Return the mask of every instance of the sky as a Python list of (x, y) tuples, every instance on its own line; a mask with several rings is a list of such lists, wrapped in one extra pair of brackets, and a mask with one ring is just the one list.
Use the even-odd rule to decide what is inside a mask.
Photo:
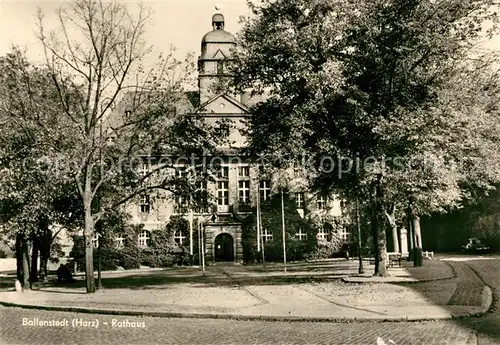
[[(243, 15), (249, 15), (249, 10), (244, 0), (163, 0), (152, 1), (144, 0), (144, 3), (155, 12), (145, 37), (148, 43), (154, 46), (155, 50), (159, 52), (168, 53), (171, 45), (177, 49), (176, 58), (183, 58), (188, 53), (194, 53), (196, 58), (200, 53), (201, 39), (205, 33), (211, 30), (211, 16), (216, 12), (215, 8), (216, 4), (225, 17), (226, 30), (235, 34), (240, 30), (239, 17)], [(41, 47), (35, 36), (37, 19), (36, 15), (37, 7), (41, 8), (49, 25), (55, 22), (54, 10), (71, 0), (49, 0), (0, 0), (0, 56), (10, 51), (12, 43), (25, 49), (30, 60), (39, 61), (43, 60)], [(500, 36), (496, 36), (492, 41), (487, 43), (486, 47), (500, 51)], [(127, 3), (131, 11), (137, 8), (137, 0), (120, 0), (120, 2)]]
[[(216, 5), (220, 8), (220, 12), (224, 14), (226, 30), (234, 34), (240, 30), (239, 17), (250, 13), (245, 0), (176, 0), (164, 0), (150, 1), (144, 0), (144, 4), (152, 9), (154, 13), (151, 24), (148, 28), (145, 39), (150, 44), (159, 52), (168, 53), (171, 45), (175, 47), (177, 58), (183, 58), (188, 53), (194, 53), (196, 57), (200, 54), (201, 44), (201, 39), (205, 33), (212, 30), (211, 21), (212, 14), (219, 12), (214, 9)], [(0, 56), (5, 54), (11, 50), (11, 45), (15, 44), (26, 50), (29, 60), (42, 61), (42, 49), (35, 36), (37, 19), (36, 15), (37, 7), (41, 8), (49, 25), (54, 22), (55, 17), (54, 12), (58, 7), (70, 2), (69, 0), (50, 1), (46, 0), (29, 1), (25, 0), (0, 0)], [(137, 7), (137, 1), (129, 0), (119, 0), (129, 6), (133, 12)]]

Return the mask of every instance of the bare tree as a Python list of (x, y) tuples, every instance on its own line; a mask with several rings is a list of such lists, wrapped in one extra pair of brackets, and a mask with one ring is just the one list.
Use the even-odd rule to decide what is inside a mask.
[[(193, 192), (186, 183), (169, 175), (161, 176), (155, 171), (173, 164), (165, 164), (142, 175), (136, 174), (137, 168), (143, 164), (141, 159), (154, 153), (190, 154), (211, 146), (213, 135), (200, 120), (176, 111), (183, 94), (183, 83), (192, 66), (185, 61), (177, 61), (172, 54), (154, 60), (152, 68), (145, 68), (145, 62), (153, 53), (152, 47), (147, 45), (144, 39), (145, 30), (152, 13), (140, 3), (134, 16), (125, 5), (112, 1), (78, 0), (68, 6), (57, 10), (58, 28), (48, 34), (45, 29), (43, 14), (39, 11), (39, 38), (44, 47), (46, 62), (60, 99), (60, 115), (71, 127), (66, 136), (71, 148), (58, 153), (74, 165), (66, 172), (75, 182), (83, 202), (87, 292), (95, 292), (92, 239), (94, 234), (94, 226), (104, 213), (133, 200), (138, 195), (147, 191), (160, 189), (176, 192), (181, 189), (187, 193)], [(111, 132), (115, 141), (111, 146), (108, 136)], [(118, 104), (118, 111), (111, 111)]]

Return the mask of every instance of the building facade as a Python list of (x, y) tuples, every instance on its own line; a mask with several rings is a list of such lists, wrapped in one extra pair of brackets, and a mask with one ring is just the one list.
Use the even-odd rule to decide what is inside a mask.
[[(276, 190), (276, 176), (264, 176), (259, 173), (259, 169), (246, 158), (235, 154), (246, 145), (246, 139), (242, 132), (244, 128), (244, 120), (249, 116), (248, 108), (260, 100), (247, 94), (238, 95), (230, 94), (218, 88), (221, 80), (229, 78), (227, 65), (231, 62), (231, 51), (236, 45), (235, 37), (226, 30), (225, 20), (223, 14), (217, 13), (212, 17), (212, 29), (203, 36), (201, 43), (201, 53), (198, 59), (198, 80), (199, 106), (188, 104), (181, 107), (184, 111), (203, 117), (208, 124), (221, 120), (230, 121), (233, 125), (227, 143), (220, 149), (228, 155), (220, 158), (220, 168), (213, 182), (208, 182), (204, 188), (213, 196), (214, 204), (212, 208), (197, 212), (183, 208), (183, 199), (166, 199), (158, 202), (148, 195), (141, 196), (138, 202), (128, 206), (128, 211), (132, 217), (131, 223), (145, 225), (138, 237), (139, 247), (146, 247), (152, 231), (163, 228), (172, 216), (186, 217), (192, 224), (199, 224), (203, 231), (205, 257), (208, 264), (218, 261), (242, 262), (243, 258), (242, 237), (242, 220), (250, 214), (253, 207), (260, 201), (268, 199)], [(298, 183), (296, 187), (290, 191), (295, 199), (297, 208), (302, 217), (306, 217), (306, 209), (317, 214), (322, 212), (327, 216), (341, 216), (340, 203), (334, 199), (309, 193)], [(173, 237), (178, 244), (183, 245), (188, 242), (197, 228), (192, 228), (190, 233), (176, 232)], [(328, 230), (323, 229), (318, 234), (318, 240), (325, 240), (329, 237)], [(305, 237), (299, 232), (295, 238), (300, 239)], [(340, 235), (347, 240), (348, 234), (344, 233)], [(144, 166), (144, 174), (151, 167)], [(270, 237), (264, 230), (262, 236)], [(123, 243), (123, 239), (117, 241)]]

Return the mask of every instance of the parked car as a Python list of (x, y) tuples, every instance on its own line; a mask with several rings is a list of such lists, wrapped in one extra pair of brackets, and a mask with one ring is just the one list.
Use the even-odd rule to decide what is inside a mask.
[(484, 245), (483, 244), (478, 238), (469, 238), (467, 244), (463, 245), (461, 250), (465, 253), (485, 253), (490, 251), (490, 248)]

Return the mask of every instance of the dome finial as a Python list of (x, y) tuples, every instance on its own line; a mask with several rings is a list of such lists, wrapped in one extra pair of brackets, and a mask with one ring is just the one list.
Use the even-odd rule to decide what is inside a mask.
[(220, 6), (217, 4), (215, 4), (215, 9), (216, 11), (220, 11)]

